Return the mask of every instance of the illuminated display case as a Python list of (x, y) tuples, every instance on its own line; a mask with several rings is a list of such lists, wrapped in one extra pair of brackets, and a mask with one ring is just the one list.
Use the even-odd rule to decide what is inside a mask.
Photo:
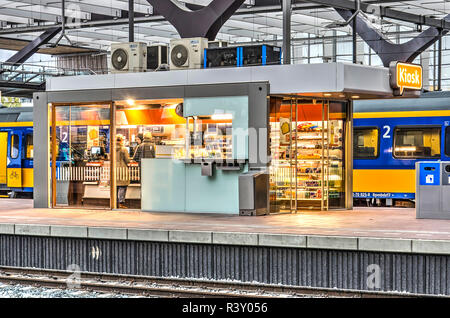
[(270, 195), (272, 212), (290, 212), (302, 209), (318, 209), (325, 210), (343, 205), (344, 189), (344, 121), (329, 113), (327, 104), (300, 104), (283, 102), (271, 115), (270, 132), (272, 161), (270, 173)]
[(219, 116), (215, 115), (207, 116), (196, 116), (187, 118), (186, 127), (186, 135), (190, 137), (185, 140), (185, 148), (179, 149), (176, 156), (178, 159), (195, 160), (201, 160), (206, 159), (221, 162), (228, 159), (232, 159), (233, 155), (232, 142), (232, 115), (224, 114)]

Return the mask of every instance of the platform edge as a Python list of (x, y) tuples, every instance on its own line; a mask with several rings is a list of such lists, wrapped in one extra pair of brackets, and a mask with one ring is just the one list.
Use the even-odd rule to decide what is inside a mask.
[(88, 238), (105, 239), (113, 239), (126, 240), (127, 238), (127, 229), (125, 228), (120, 228), (98, 227), (88, 227)]
[(15, 224), (15, 230), (14, 234), (19, 235), (23, 235), (42, 236), (50, 236), (50, 225), (46, 225), (28, 224)]
[(170, 230), (169, 233), (169, 242), (190, 243), (212, 244), (212, 232), (208, 231), (194, 231), (174, 230)]
[(16, 225), (12, 224), (2, 223), (4, 224), (0, 224), (0, 234), (14, 234), (15, 232), (15, 226)]
[(312, 249), (326, 249), (347, 250), (358, 250), (358, 237), (322, 236), (313, 236), (307, 235), (307, 248)]
[(400, 239), (382, 238), (362, 237), (358, 239), (358, 250), (365, 251), (386, 252), (390, 252), (411, 253), (412, 251), (412, 239)]
[(433, 254), (446, 255), (450, 255), (450, 241), (430, 240), (413, 240), (412, 243), (412, 253), (425, 254)]
[(238, 245), (257, 246), (259, 245), (258, 234), (254, 233), (224, 232), (212, 232), (212, 244), (233, 245)]
[(87, 238), (88, 236), (88, 227), (84, 226), (67, 226), (55, 225), (51, 225), (50, 228), (50, 236), (55, 237), (61, 237), (82, 238)]
[(279, 234), (258, 234), (259, 242), (259, 246), (283, 247), (303, 248), (307, 248), (307, 235)]
[(128, 228), (128, 234), (127, 239), (129, 240), (146, 241), (151, 241), (168, 242), (169, 240), (169, 231), (167, 230), (149, 229), (132, 229)]

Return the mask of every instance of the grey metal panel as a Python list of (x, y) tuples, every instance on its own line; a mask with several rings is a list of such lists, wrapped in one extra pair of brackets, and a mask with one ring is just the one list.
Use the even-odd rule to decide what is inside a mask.
[[(392, 91), (389, 81), (390, 76), (389, 71), (385, 68), (373, 68), (369, 71), (366, 66), (355, 64), (338, 64), (338, 75), (343, 73), (343, 81), (337, 84), (340, 91), (341, 87), (345, 91), (359, 93), (377, 94), (379, 92), (387, 92)], [(342, 70), (340, 73), (339, 71), (342, 66)], [(338, 76), (337, 80), (341, 80)], [(342, 85), (342, 87), (338, 86)]]
[(248, 174), (241, 174), (239, 177), (239, 209), (242, 210), (242, 209), (247, 210), (252, 210), (255, 208), (254, 195), (254, 183), (253, 176), (254, 175), (246, 173)]
[(34, 93), (34, 103), (33, 116), (35, 124), (33, 131), (33, 136), (34, 144), (39, 145), (39, 147), (35, 147), (34, 152), (34, 165), (35, 169), (33, 169), (34, 189), (33, 197), (34, 199), (33, 203), (35, 208), (49, 208), (49, 199), (50, 193), (49, 189), (50, 185), (49, 174), (49, 118), (47, 93)]
[(417, 211), (419, 217), (423, 217), (430, 216), (431, 213), (439, 213), (440, 208), (441, 204), (440, 203), (441, 195), (440, 190), (441, 186), (419, 186), (417, 190)]
[[(188, 84), (188, 71), (182, 70), (177, 70), (175, 71), (151, 72), (129, 73), (118, 73), (114, 74), (114, 88), (122, 88), (145, 87), (172, 86), (180, 86)], [(107, 75), (111, 77), (111, 74)], [(79, 84), (83, 85), (82, 83)]]
[(427, 256), (424, 261), (427, 265), (427, 276), (425, 280), (426, 283), (424, 292), (432, 294), (441, 294), (450, 295), (450, 260), (448, 257), (436, 256)]
[(441, 192), (441, 200), (442, 198), (441, 208), (442, 216), (447, 219), (450, 219), (450, 162), (442, 162), (441, 165), (441, 183), (442, 185), (440, 190)]
[(259, 83), (253, 83), (249, 84), (249, 125), (248, 123), (249, 131), (249, 168), (263, 168), (269, 166), (269, 154), (270, 150), (269, 145), (269, 104), (270, 103), (267, 97), (269, 95), (270, 85), (268, 82), (263, 82)]
[(445, 170), (448, 164), (450, 167), (450, 162), (444, 162), (439, 162), (439, 175), (440, 181), (439, 185), (421, 185), (420, 182), (421, 165), (426, 164), (426, 162), (416, 162), (416, 218), (450, 219), (449, 197), (450, 195), (450, 173)]
[(76, 103), (83, 102), (112, 101), (112, 91), (109, 89), (99, 89), (95, 90), (78, 90), (59, 92), (48, 92), (48, 103), (68, 103), (72, 102)]
[(93, 90), (100, 89), (115, 88), (115, 74), (105, 74), (103, 75), (94, 75), (69, 76), (57, 77), (49, 78), (46, 82), (46, 91), (49, 92), (49, 91), (74, 90), (88, 89)]
[(188, 277), (207, 278), (212, 279), (214, 278), (213, 267), (213, 246), (204, 244), (192, 244), (187, 246), (186, 251), (186, 271)]
[(192, 85), (222, 84), (223, 83), (243, 83), (252, 81), (252, 75), (251, 68), (245, 67), (236, 68), (204, 69), (191, 70), (185, 71), (187, 75), (187, 84)]
[[(344, 127), (345, 135), (345, 158), (353, 158), (353, 135), (354, 107), (354, 103), (351, 99), (347, 103), (347, 117), (345, 121), (345, 129)], [(353, 209), (353, 160), (345, 160), (345, 209)]]
[(392, 262), (393, 254), (387, 253), (378, 253), (362, 252), (359, 257), (358, 264), (359, 280), (358, 285), (360, 289), (370, 289), (368, 285), (368, 280), (372, 283), (375, 281), (370, 280), (368, 275), (374, 271), (370, 269), (375, 265), (375, 269), (380, 269), (380, 277), (382, 278), (379, 283), (379, 290), (393, 290)]
[(196, 85), (191, 85), (185, 86), (185, 93), (184, 97), (206, 97), (229, 96), (241, 96), (248, 95), (249, 88), (248, 87), (248, 83), (225, 83), (223, 84)]
[[(450, 255), (432, 255), (334, 250), (222, 245), (112, 240), (100, 240), (34, 236), (19, 236), (3, 234), (0, 237), (0, 266), (17, 266), (67, 270), (70, 264), (78, 265), (82, 271), (143, 275), (164, 277), (175, 276), (191, 278), (227, 279), (249, 282), (253, 282), (300, 286), (353, 289), (358, 290), (404, 291), (412, 293), (443, 294), (450, 295)], [(379, 274), (378, 286), (373, 289), (367, 284), (372, 282), (369, 277), (375, 267)]]
[(136, 274), (140, 275), (157, 276), (162, 276), (161, 255), (161, 245), (156, 243), (142, 242), (136, 242), (136, 263)]
[(114, 88), (155, 87), (190, 85), (201, 85), (231, 83), (260, 82), (270, 81), (271, 94), (313, 93), (350, 91), (361, 92), (368, 92), (387, 97), (392, 96), (392, 89), (388, 86), (389, 70), (385, 68), (339, 63), (323, 63), (317, 64), (274, 65), (268, 66), (190, 70), (181, 70), (165, 72), (149, 72), (83, 76), (65, 77), (50, 79), (46, 91), (55, 91), (92, 90)]
[[(308, 64), (278, 65), (258, 67), (251, 67), (252, 75), (252, 81), (270, 81), (270, 86), (271, 94), (285, 94), (334, 92), (341, 91), (337, 86), (337, 67), (338, 63), (324, 63), (322, 64)], [(376, 87), (376, 82), (372, 84)]]
[(155, 99), (178, 98), (183, 98), (184, 94), (184, 86), (172, 86), (170, 87), (148, 87), (124, 88), (116, 89), (112, 90), (112, 98), (114, 101), (132, 99), (138, 100), (147, 99)]
[(331, 251), (330, 254), (329, 281), (329, 287), (334, 286), (339, 286), (339, 288), (343, 288), (348, 289), (358, 286), (360, 269), (359, 270), (358, 254), (350, 252), (346, 252), (340, 253), (335, 251)]

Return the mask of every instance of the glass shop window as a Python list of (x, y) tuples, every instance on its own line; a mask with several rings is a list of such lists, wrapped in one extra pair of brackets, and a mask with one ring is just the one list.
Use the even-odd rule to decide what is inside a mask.
[(407, 128), (396, 128), (394, 134), (394, 149), (393, 154), (395, 158), (404, 159), (427, 158), (435, 158), (440, 157), (440, 135), (441, 127), (409, 127)]
[(26, 152), (26, 158), (29, 159), (33, 159), (33, 135), (31, 134), (27, 134), (26, 137), (26, 142), (25, 146)]
[(205, 116), (196, 116), (189, 118), (189, 154), (182, 153), (180, 157), (192, 159), (210, 159), (221, 160), (230, 159), (233, 157), (232, 140), (232, 114), (215, 114), (217, 115)]
[(19, 154), (19, 136), (15, 134), (11, 136), (10, 153), (11, 158), (14, 159), (18, 158)]
[(354, 129), (354, 159), (374, 159), (378, 157), (379, 153), (379, 132), (378, 128), (374, 127), (359, 127)]

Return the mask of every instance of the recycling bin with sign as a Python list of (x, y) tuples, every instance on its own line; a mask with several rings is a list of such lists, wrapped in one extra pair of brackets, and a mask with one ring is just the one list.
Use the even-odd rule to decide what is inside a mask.
[(416, 162), (416, 218), (443, 219), (450, 219), (450, 162)]

